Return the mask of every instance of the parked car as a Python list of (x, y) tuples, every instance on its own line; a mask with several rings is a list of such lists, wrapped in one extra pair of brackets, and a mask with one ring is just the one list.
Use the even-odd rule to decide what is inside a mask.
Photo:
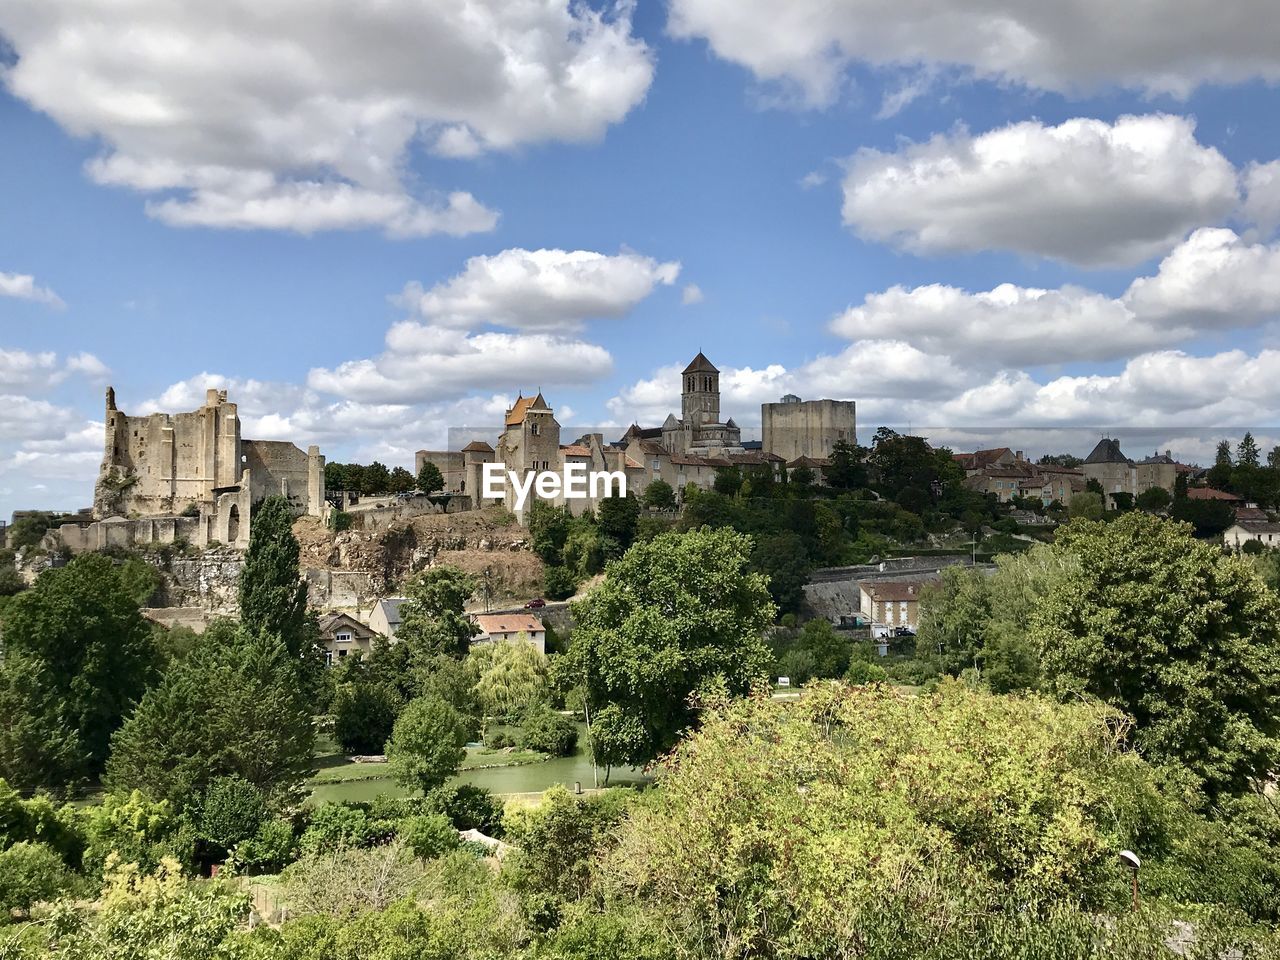
[(895, 628), (894, 635), (897, 637), (913, 637), (916, 635), (914, 630), (909, 627), (903, 626)]
[(524, 605), (524, 608), (529, 610), (540, 609), (546, 606), (546, 601), (541, 598), (536, 598), (531, 600)]

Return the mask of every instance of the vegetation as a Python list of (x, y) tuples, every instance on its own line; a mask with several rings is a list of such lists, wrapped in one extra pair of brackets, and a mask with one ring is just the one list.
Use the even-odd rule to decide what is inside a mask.
[(443, 783), (458, 771), (464, 757), (468, 733), (466, 722), (449, 704), (438, 698), (424, 697), (410, 703), (396, 720), (391, 737), (386, 744), (387, 757), (394, 778), (401, 784), (427, 792)]

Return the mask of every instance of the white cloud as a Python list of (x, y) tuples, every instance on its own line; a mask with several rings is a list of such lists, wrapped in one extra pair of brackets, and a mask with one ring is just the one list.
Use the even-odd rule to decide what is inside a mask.
[(308, 384), (312, 389), (366, 403), (423, 403), (455, 398), (476, 388), (501, 387), (511, 389), (530, 384), (554, 386), (588, 384), (611, 372), (612, 360), (605, 348), (582, 341), (550, 334), (468, 333), (463, 331), (405, 321), (395, 324), (387, 334), (385, 351), (376, 358), (348, 361), (333, 369), (315, 368), (308, 374)]
[(0, 75), (9, 92), (57, 120), (69, 133), (101, 141), (105, 153), (88, 167), (94, 179), (160, 195), (148, 207), (155, 217), (179, 225), (296, 230), (379, 227), (395, 237), (492, 229), (495, 215), (466, 192), (421, 194), (408, 169), (415, 145), (454, 158), (548, 141), (594, 141), (644, 99), (654, 72), (650, 50), (632, 34), (628, 3), (602, 12), (567, 0), (447, 0), (354, 5), (343, 0), (226, 0), (213, 4), (192, 0), (79, 0), (71, 4), (13, 0), (0, 11), (0, 31), (18, 56)]
[(489, 256), (477, 256), (468, 260), (462, 273), (427, 290), (417, 283), (409, 284), (394, 301), (438, 325), (469, 329), (486, 323), (528, 330), (562, 331), (579, 329), (587, 319), (621, 317), (652, 293), (656, 285), (673, 285), (681, 270), (678, 262), (661, 262), (629, 251), (611, 256), (590, 251), (549, 249), (529, 250), (514, 248)]
[(1246, 198), (1242, 208), (1242, 215), (1263, 230), (1269, 232), (1280, 226), (1280, 159), (1265, 164), (1255, 163), (1250, 165), (1244, 175)]
[(682, 305), (694, 305), (703, 302), (705, 298), (703, 291), (696, 283), (687, 283), (683, 289), (681, 295), (681, 301)]
[(60, 362), (55, 352), (45, 351), (35, 353), (19, 349), (0, 349), (0, 391), (12, 391), (26, 393), (35, 393), (55, 387), (74, 374), (91, 381), (102, 381), (110, 371), (96, 356), (84, 352), (70, 356)]
[(1280, 244), (1248, 244), (1231, 230), (1206, 228), (1197, 231), (1163, 260), (1155, 276), (1135, 279), (1125, 296), (1125, 301), (1136, 314), (1172, 324), (1193, 324), (1201, 328), (1236, 328), (1253, 326), (1280, 316)]
[(1090, 119), (1074, 119), (1052, 128), (1034, 120), (1017, 123), (976, 136), (961, 132), (902, 147), (894, 153), (863, 149), (850, 160), (844, 184), (844, 222), (866, 238), (923, 254), (964, 253), (1000, 249), (1096, 267), (1134, 264), (1167, 251), (1194, 227), (1220, 220), (1232, 210), (1238, 199), (1236, 171), (1219, 151), (1196, 142), (1193, 120), (1170, 115), (1124, 116), (1112, 124)]
[(827, 104), (838, 94), (849, 66), (855, 62), (890, 68), (956, 68), (973, 76), (1075, 95), (1114, 85), (1184, 97), (1202, 83), (1234, 83), (1256, 78), (1280, 80), (1280, 24), (1270, 0), (1240, 0), (1216, 5), (1197, 0), (1169, 0), (1140, 8), (1110, 0), (989, 0), (979, 5), (940, 0), (795, 0), (782, 4), (765, 0), (672, 0), (668, 29), (676, 38), (704, 38), (719, 57), (746, 66), (760, 81), (779, 81), (796, 88), (811, 105)]
[(26, 300), (44, 304), (57, 308), (65, 307), (64, 301), (50, 288), (37, 285), (32, 275), (0, 272), (0, 296)]

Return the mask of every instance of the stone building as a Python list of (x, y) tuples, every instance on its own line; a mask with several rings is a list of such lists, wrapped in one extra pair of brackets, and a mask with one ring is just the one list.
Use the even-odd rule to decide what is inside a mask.
[(793, 394), (787, 394), (777, 403), (761, 404), (762, 443), (763, 450), (780, 456), (789, 462), (804, 457), (818, 459), (829, 458), (837, 441), (856, 443), (856, 402), (827, 399), (805, 401)]
[(1179, 463), (1172, 459), (1170, 451), (1152, 456), (1136, 462), (1125, 456), (1117, 439), (1103, 437), (1082, 464), (1082, 471), (1087, 479), (1098, 481), (1110, 505), (1114, 506), (1114, 494), (1119, 493), (1136, 496), (1154, 487), (1161, 487), (1172, 494), (1178, 474), (1194, 472), (1194, 468)]
[(270, 495), (283, 495), (300, 514), (325, 515), (324, 459), (315, 445), (305, 452), (290, 442), (242, 439), (237, 405), (227, 399), (226, 391), (208, 390), (205, 404), (196, 411), (129, 416), (117, 408), (113, 388), (106, 392), (104, 455), (95, 487), (92, 524), (63, 524), (58, 533), (73, 551), (181, 540), (203, 547), (215, 542), (241, 548), (248, 547), (252, 508)]
[(742, 452), (741, 431), (732, 418), (721, 423), (719, 371), (700, 351), (682, 372), (681, 416), (679, 420), (671, 413), (661, 427), (661, 443), (669, 453), (679, 455), (715, 455), (727, 452)]

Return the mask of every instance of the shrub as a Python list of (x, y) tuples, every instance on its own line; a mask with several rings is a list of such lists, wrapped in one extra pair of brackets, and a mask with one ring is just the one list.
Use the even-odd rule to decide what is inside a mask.
[(333, 736), (345, 753), (353, 754), (381, 754), (392, 732), (399, 704), (394, 693), (381, 683), (357, 682), (340, 685), (335, 695), (332, 709), (334, 720)]
[(22, 841), (0, 852), (0, 910), (6, 916), (10, 910), (17, 910), (25, 915), (35, 903), (53, 899), (71, 884), (72, 877), (59, 855), (44, 844)]
[(544, 588), (546, 596), (553, 600), (563, 600), (573, 596), (577, 589), (577, 578), (574, 572), (566, 566), (549, 566), (544, 573)]
[(553, 756), (562, 757), (572, 755), (577, 745), (578, 737), (578, 729), (572, 719), (558, 713), (545, 705), (538, 705), (527, 712), (523, 720), (520, 744), (523, 748), (542, 752)]
[(475, 829), (489, 836), (500, 837), (503, 833), (504, 804), (486, 789), (468, 784), (455, 784), (435, 788), (427, 794), (424, 805), (427, 810), (445, 815), (457, 830)]
[(291, 822), (273, 818), (262, 823), (255, 835), (238, 843), (234, 851), (234, 862), (250, 872), (268, 873), (280, 870), (296, 858), (298, 845)]
[(347, 512), (339, 510), (335, 510), (331, 512), (328, 523), (331, 530), (336, 533), (343, 532), (351, 527), (353, 520), (352, 516)]
[(213, 781), (205, 794), (200, 821), (201, 835), (226, 852), (241, 842), (255, 836), (268, 817), (269, 812), (266, 798), (256, 786), (239, 777), (222, 777)]
[(850, 663), (844, 679), (851, 684), (863, 684), (886, 681), (888, 674), (880, 665), (862, 660), (855, 660)]
[(312, 813), (310, 819), (299, 840), (299, 847), (304, 855), (312, 856), (322, 852), (368, 845), (374, 834), (374, 828), (367, 813), (361, 808), (339, 803), (328, 803), (320, 806)]
[(138, 790), (125, 797), (111, 793), (85, 815), (84, 827), (87, 843), (83, 858), (82, 872), (91, 877), (101, 876), (109, 857), (114, 853), (120, 863), (136, 865), (142, 872), (149, 873), (157, 868), (164, 857), (172, 857), (182, 864), (193, 863), (197, 838), (195, 830), (191, 823), (176, 813), (168, 801), (151, 801)]
[(459, 843), (458, 831), (444, 814), (433, 813), (408, 817), (399, 824), (398, 836), (418, 859), (433, 859), (457, 847)]

